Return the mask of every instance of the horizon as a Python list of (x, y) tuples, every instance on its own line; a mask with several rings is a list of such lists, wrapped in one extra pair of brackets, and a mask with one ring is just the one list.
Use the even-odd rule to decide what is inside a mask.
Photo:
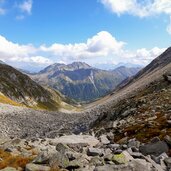
[(124, 0), (97, 0), (77, 1), (73, 3), (67, 0), (59, 1), (52, 0), (52, 2), (36, 0), (16, 0), (14, 3), (9, 0), (0, 0), (0, 59), (10, 65), (19, 68), (31, 71), (38, 71), (54, 63), (63, 63), (68, 64), (74, 62), (85, 62), (90, 65), (98, 68), (103, 67), (117, 66), (121, 63), (135, 65), (145, 66), (167, 49), (171, 44), (171, 1), (167, 0), (142, 0), (144, 1)]

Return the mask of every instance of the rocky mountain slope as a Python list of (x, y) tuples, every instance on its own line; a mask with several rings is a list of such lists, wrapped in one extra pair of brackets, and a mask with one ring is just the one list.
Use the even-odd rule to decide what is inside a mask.
[(60, 91), (63, 94), (73, 99), (80, 101), (89, 101), (94, 100), (100, 97), (105, 95), (109, 92), (113, 90), (118, 84), (126, 78), (130, 76), (135, 75), (139, 70), (139, 68), (131, 68), (121, 67), (112, 71), (107, 71), (94, 68), (85, 63), (79, 62), (75, 62), (73, 63), (68, 65), (62, 64), (54, 64), (48, 67), (41, 71), (37, 74), (31, 76), (35, 81), (43, 85), (48, 85), (53, 88)]
[(171, 106), (171, 83), (170, 79), (171, 71), (171, 48), (169, 48), (161, 55), (154, 60), (148, 66), (143, 69), (129, 81), (122, 85), (122, 87), (107, 97), (105, 97), (105, 103), (103, 98), (102, 100), (93, 105), (99, 104), (99, 108), (103, 108), (105, 112), (101, 116), (101, 121), (97, 120), (96, 124), (110, 126), (109, 122), (113, 120), (117, 120), (114, 125), (116, 126), (116, 130), (120, 130), (116, 135), (116, 139), (119, 140), (123, 138), (128, 134), (128, 138), (136, 138), (140, 140), (145, 142), (149, 141), (152, 137), (157, 136), (163, 139), (166, 135), (170, 135), (171, 133), (169, 122), (170, 122)]
[(27, 106), (32, 107), (43, 109), (47, 109), (54, 110), (59, 109), (61, 105), (66, 99), (61, 96), (58, 92), (51, 90), (46, 89), (39, 85), (28, 77), (27, 75), (23, 74), (17, 70), (8, 65), (1, 63), (0, 64), (0, 102), (7, 103), (7, 104), (20, 105), (22, 104)]

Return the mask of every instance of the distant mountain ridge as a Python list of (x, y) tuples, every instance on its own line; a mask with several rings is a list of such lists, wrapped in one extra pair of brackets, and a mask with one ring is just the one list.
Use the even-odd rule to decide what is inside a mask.
[(100, 64), (98, 64), (92, 65), (96, 68), (98, 68), (104, 70), (113, 70), (118, 68), (124, 66), (127, 68), (142, 68), (145, 66), (143, 65), (136, 64), (128, 63), (121, 62), (117, 64), (108, 63), (104, 64), (106, 63), (102, 64), (104, 63)]
[(49, 66), (47, 67), (43, 70), (36, 74), (32, 75), (30, 75), (35, 81), (43, 85), (47, 85), (59, 91), (70, 98), (80, 101), (89, 101), (94, 100), (100, 97), (105, 95), (111, 91), (121, 82), (128, 77), (133, 75), (139, 71), (139, 68), (131, 68), (121, 67), (112, 71), (107, 71), (95, 68), (83, 62), (74, 62), (74, 63), (66, 65), (57, 63)]

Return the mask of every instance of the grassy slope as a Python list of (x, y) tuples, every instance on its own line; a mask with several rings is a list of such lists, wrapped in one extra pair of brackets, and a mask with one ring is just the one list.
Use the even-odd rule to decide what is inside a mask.
[(12, 100), (0, 93), (0, 103), (8, 104), (16, 106), (22, 106), (22, 105)]

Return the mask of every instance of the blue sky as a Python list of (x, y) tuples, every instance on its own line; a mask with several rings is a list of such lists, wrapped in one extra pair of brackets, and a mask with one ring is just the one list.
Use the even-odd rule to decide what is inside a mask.
[(69, 63), (75, 61), (83, 61), (93, 65), (100, 63), (102, 64), (111, 63), (115, 64), (122, 62), (132, 63), (146, 65), (153, 59), (171, 45), (171, 27), (170, 23), (171, 9), (171, 0), (143, 0), (139, 1), (133, 0), (49, 0), (0, 0), (0, 59), (17, 67), (39, 69), (55, 62), (60, 62)]

